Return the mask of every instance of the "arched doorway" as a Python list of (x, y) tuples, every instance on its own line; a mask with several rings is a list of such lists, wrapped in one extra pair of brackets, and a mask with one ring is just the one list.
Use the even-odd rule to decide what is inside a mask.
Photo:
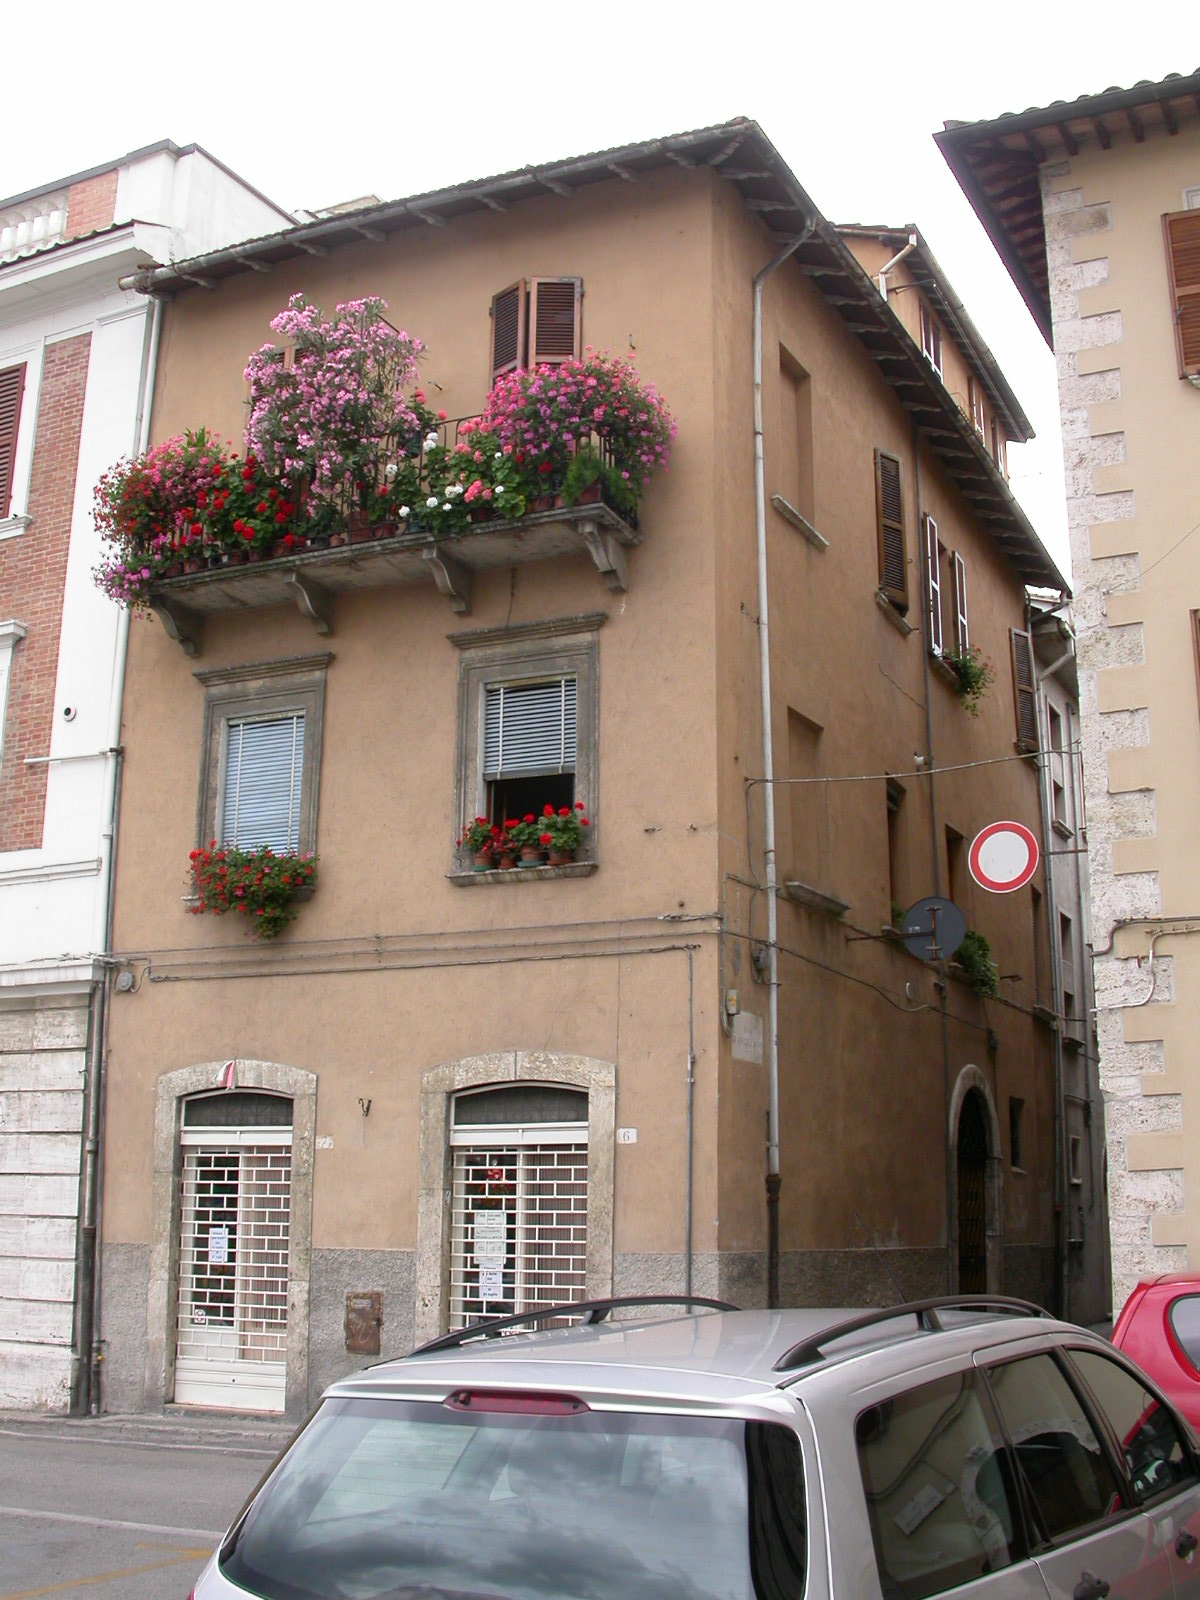
[(958, 1290), (962, 1293), (986, 1293), (988, 1289), (987, 1232), (987, 1165), (989, 1152), (987, 1107), (980, 1090), (972, 1088), (964, 1097), (958, 1120), (957, 1147)]

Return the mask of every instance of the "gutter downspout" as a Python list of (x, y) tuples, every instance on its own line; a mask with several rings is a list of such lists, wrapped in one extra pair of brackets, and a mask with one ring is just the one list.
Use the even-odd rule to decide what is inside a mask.
[(898, 252), (882, 267), (877, 275), (877, 282), (880, 294), (886, 303), (888, 297), (888, 289), (887, 282), (889, 273), (918, 246), (918, 238), (915, 233), (910, 235), (907, 244)]
[(777, 942), (778, 890), (775, 839), (775, 802), (773, 782), (773, 733), (770, 667), (762, 391), (762, 298), (764, 281), (782, 265), (813, 232), (814, 224), (810, 219), (799, 236), (789, 242), (753, 279), (753, 346), (755, 497), (760, 673), (762, 720), (764, 819), (764, 847), (768, 928), (768, 1076), (769, 1088), (766, 1185), (768, 1232), (767, 1267), (767, 1301), (771, 1309), (779, 1305), (779, 1198), (781, 1186), (779, 1142), (778, 946)]
[(1058, 940), (1058, 917), (1051, 862), (1046, 852), (1046, 841), (1052, 837), (1052, 810), (1049, 789), (1050, 782), (1048, 741), (1042, 740), (1042, 684), (1070, 657), (1070, 651), (1043, 672), (1037, 671), (1032, 606), (1026, 599), (1025, 624), (1029, 637), (1037, 694), (1037, 715), (1040, 751), (1037, 760), (1039, 805), (1042, 829), (1045, 893), (1052, 990), (1056, 1018), (1053, 1047), (1054, 1077), (1054, 1192), (1056, 1221), (1054, 1242), (1057, 1315), (1068, 1319), (1070, 1314), (1069, 1221), (1066, 1193), (1066, 1163), (1065, 1154), (1066, 1124), (1064, 1098), (1065, 1078), (1062, 1026), (1062, 966)]
[[(94, 1416), (100, 1413), (102, 1245), (103, 1149), (112, 973), (109, 967), (97, 992), (99, 1010), (97, 1048), (89, 1060), (88, 1109), (85, 1148), (85, 1179), (80, 1233), (90, 1252), (84, 1264), (87, 1322), (80, 1330), (89, 1345), (88, 1411)], [(121, 732), (130, 618), (128, 607), (119, 611), (110, 703), (111, 711), (105, 775), (104, 826), (101, 837), (101, 880), (105, 888), (98, 904), (92, 949), (107, 957), (113, 950), (116, 851), (123, 759)], [(141, 455), (148, 447), (163, 303), (154, 297), (145, 340), (134, 430), (134, 450)]]

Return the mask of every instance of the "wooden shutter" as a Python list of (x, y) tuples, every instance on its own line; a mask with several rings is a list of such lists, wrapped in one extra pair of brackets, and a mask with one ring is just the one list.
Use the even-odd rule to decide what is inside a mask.
[(492, 329), (491, 375), (493, 383), (500, 375), (525, 364), (527, 329), (527, 286), (523, 278), (494, 296), (491, 309)]
[(905, 557), (903, 500), (899, 458), (876, 448), (875, 457), (878, 549), (880, 588), (887, 599), (903, 613), (908, 609), (907, 565)]
[(22, 365), (0, 370), (0, 519), (10, 514), (17, 438), (26, 367)]
[(581, 354), (581, 315), (582, 279), (573, 277), (561, 278), (535, 278), (531, 280), (529, 310), (530, 332), (529, 365), (557, 364)]
[(1036, 703), (1036, 689), (1031, 638), (1028, 632), (1012, 629), (1010, 635), (1018, 745), (1023, 749), (1036, 750), (1039, 745)]
[(275, 718), (230, 722), (227, 730), (225, 770), (222, 797), (221, 842), (250, 851), (268, 845), (278, 854), (298, 852), (304, 755), (305, 715), (301, 712)]
[(967, 604), (967, 593), (965, 564), (961, 555), (956, 551), (953, 555), (954, 595), (956, 623), (956, 653), (960, 656), (965, 655), (970, 648)]
[(1163, 216), (1168, 272), (1173, 309), (1179, 377), (1200, 372), (1200, 210), (1193, 209)]
[(944, 647), (940, 553), (937, 523), (927, 514), (924, 519), (927, 597), (930, 648), (935, 655), (942, 655)]
[(505, 777), (575, 772), (577, 750), (577, 679), (570, 677), (546, 682), (488, 686), (485, 691), (484, 722), (484, 779), (490, 782)]

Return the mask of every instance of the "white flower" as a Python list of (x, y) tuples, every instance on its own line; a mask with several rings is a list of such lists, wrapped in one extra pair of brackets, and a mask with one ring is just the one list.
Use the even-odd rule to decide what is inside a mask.
[(433, 509), (437, 507), (438, 503), (438, 499), (436, 495), (427, 498), (426, 502), (427, 508)]
[(448, 511), (452, 508), (451, 502), (448, 500), (443, 504), (442, 509)]
[(407, 519), (410, 514), (410, 507), (406, 505), (403, 505), (398, 508), (398, 514), (400, 518)]
[(494, 459), (499, 460), (503, 460), (503, 451), (497, 450), (494, 454)]
[(497, 496), (503, 495), (505, 491), (503, 485), (497, 485), (494, 490), (494, 494)]
[(423, 443), (426, 450), (430, 450), (436, 448), (439, 442), (439, 435), (435, 432), (431, 432)]
[(397, 464), (393, 462), (389, 462), (385, 469), (385, 475), (388, 480), (392, 480), (396, 477), (398, 470)]

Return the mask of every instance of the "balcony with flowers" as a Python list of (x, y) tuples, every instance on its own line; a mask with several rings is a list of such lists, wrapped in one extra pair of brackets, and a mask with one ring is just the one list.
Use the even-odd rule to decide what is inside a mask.
[(661, 397), (623, 360), (592, 352), (556, 365), (509, 371), (496, 382), (480, 415), (453, 419), (430, 407), (417, 379), (421, 341), (388, 325), (380, 299), (349, 302), (328, 318), (298, 295), (271, 325), (289, 347), (264, 346), (247, 363), (250, 411), (242, 453), (200, 427), (105, 472), (95, 491), (95, 517), (106, 542), (95, 580), (122, 605), (152, 610), (190, 655), (200, 650), (206, 613), (294, 602), (322, 634), (332, 631), (335, 596), (341, 591), (432, 580), (457, 611), (469, 612), (474, 572), (587, 551), (610, 588), (625, 589), (627, 549), (640, 542), (637, 508), (648, 475), (666, 464), (676, 427)]

